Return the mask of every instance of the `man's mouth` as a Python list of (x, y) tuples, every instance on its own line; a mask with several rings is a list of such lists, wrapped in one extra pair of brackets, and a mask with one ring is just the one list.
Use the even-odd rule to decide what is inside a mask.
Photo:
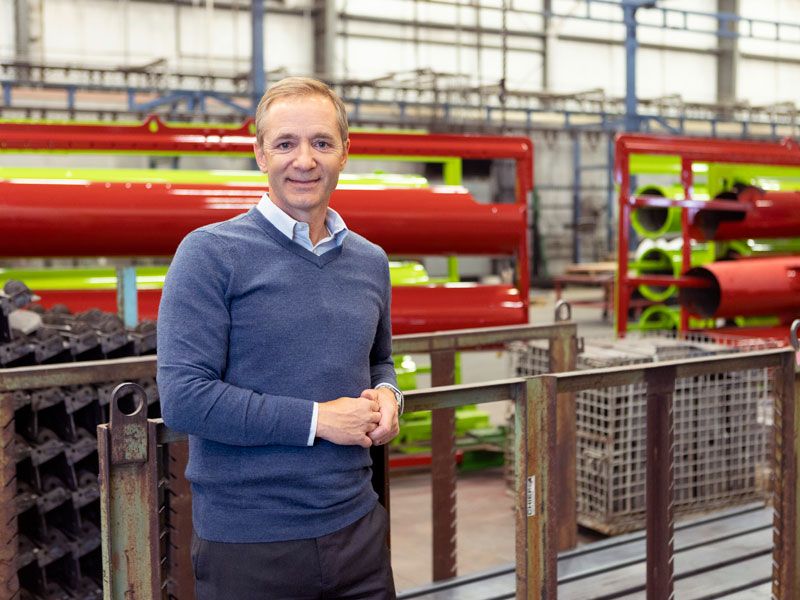
[(302, 180), (289, 178), (287, 181), (290, 183), (300, 185), (308, 185), (317, 183), (319, 180), (319, 178), (314, 179)]

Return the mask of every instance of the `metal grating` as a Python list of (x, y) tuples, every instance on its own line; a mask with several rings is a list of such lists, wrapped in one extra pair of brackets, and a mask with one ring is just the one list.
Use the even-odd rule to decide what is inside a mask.
[[(677, 379), (674, 394), (674, 440), (675, 514), (684, 514), (766, 498), (767, 492), (769, 449), (767, 441), (771, 424), (770, 378), (766, 368)], [(577, 460), (577, 507), (579, 524), (603, 533), (614, 534), (642, 528), (644, 524), (646, 465), (646, 400), (644, 383), (587, 390), (576, 394)], [(599, 368), (716, 355), (754, 349), (753, 340), (741, 341), (731, 338), (712, 341), (706, 338), (678, 339), (666, 336), (644, 336), (615, 341), (587, 341), (578, 357), (578, 369)], [(532, 342), (513, 344), (510, 349), (517, 376), (547, 373), (547, 347)], [(756, 347), (775, 347), (776, 342), (762, 341)]]

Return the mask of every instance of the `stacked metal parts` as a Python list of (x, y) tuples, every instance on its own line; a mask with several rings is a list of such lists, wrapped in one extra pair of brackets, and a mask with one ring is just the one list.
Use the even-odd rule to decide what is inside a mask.
[[(769, 474), (768, 444), (772, 402), (769, 374), (765, 368), (712, 374), (701, 376), (676, 380), (674, 403), (675, 515), (702, 512), (710, 509), (741, 504), (767, 497)], [(643, 528), (645, 523), (646, 443), (646, 385), (603, 387), (576, 393), (578, 523), (603, 534), (616, 534)], [(662, 335), (628, 336), (623, 341), (587, 340), (578, 358), (578, 369), (590, 369), (719, 355), (739, 351), (742, 339), (676, 338)], [(517, 376), (539, 375), (549, 372), (546, 345), (530, 342), (514, 344), (510, 349)], [(775, 344), (766, 340), (757, 345), (748, 339), (742, 351), (771, 347)]]
[[(16, 553), (0, 564), (5, 586), (18, 586), (20, 599), (102, 598), (100, 518), (96, 427), (108, 420), (108, 404), (114, 382), (102, 382), (96, 384), (56, 385), (0, 393), (9, 422), (9, 450), (3, 453), (3, 472), (14, 476), (3, 484), (7, 502), (0, 504), (4, 527), (9, 532), (16, 531)], [(141, 322), (134, 331), (127, 331), (117, 316), (96, 310), (74, 315), (62, 308), (46, 311), (30, 303), (36, 298), (22, 282), (7, 281), (0, 293), (0, 367), (6, 368), (109, 359), (155, 353), (155, 322)], [(148, 391), (149, 416), (158, 416), (158, 396), (154, 377), (137, 381)]]
[[(620, 307), (628, 306), (633, 292), (650, 302), (630, 329), (714, 329), (723, 333), (788, 339), (789, 324), (800, 310), (795, 287), (795, 275), (800, 265), (795, 257), (800, 253), (800, 223), (797, 218), (800, 195), (798, 191), (800, 153), (793, 145), (628, 135), (619, 138), (617, 163), (627, 181), (633, 176), (645, 181), (630, 198), (620, 189), (620, 248), (629, 247), (627, 215), (640, 240), (631, 263), (620, 250)], [(619, 307), (617, 329), (621, 333), (625, 332), (628, 315)]]

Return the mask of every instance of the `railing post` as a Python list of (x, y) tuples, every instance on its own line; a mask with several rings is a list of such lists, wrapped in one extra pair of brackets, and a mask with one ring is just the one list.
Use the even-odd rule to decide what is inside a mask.
[(11, 393), (0, 393), (0, 600), (9, 600), (18, 598), (19, 584), (17, 575), (18, 529), (15, 498), (16, 494), (16, 465), (15, 448), (14, 403)]
[[(577, 471), (576, 462), (577, 442), (575, 393), (559, 393), (556, 406), (556, 420), (557, 424), (555, 470), (560, 474), (557, 481), (559, 501), (556, 508), (555, 520), (557, 524), (557, 547), (559, 551), (574, 548), (577, 544)], [(550, 372), (555, 373), (575, 370), (577, 357), (577, 338), (568, 332), (560, 331), (550, 340), (549, 349)]]
[(646, 437), (646, 594), (647, 600), (671, 600), (673, 596), (673, 554), (674, 520), (673, 510), (674, 500), (674, 459), (673, 396), (676, 374), (675, 367), (665, 367), (647, 372)]
[(795, 355), (786, 355), (781, 367), (774, 370), (774, 500), (772, 597), (778, 600), (793, 600), (800, 597), (800, 571), (797, 567), (798, 551), (800, 544), (800, 529), (798, 521), (800, 495), (797, 464), (797, 458), (800, 451), (800, 440), (796, 434), (800, 429), (800, 409), (800, 392), (795, 373)]
[[(98, 425), (98, 453), (100, 469), (101, 542), (102, 550), (104, 600), (126, 600), (134, 598), (160, 598), (160, 569), (156, 424), (146, 419), (146, 397), (142, 387), (128, 383), (116, 387), (109, 402), (110, 425)], [(131, 414), (124, 414), (117, 403), (122, 396), (132, 392), (137, 406)]]
[(192, 533), (192, 501), (190, 485), (184, 474), (188, 461), (188, 440), (165, 445), (169, 466), (165, 474), (168, 479), (169, 498), (168, 502), (170, 530), (169, 544), (169, 591), (176, 598), (183, 600), (194, 600), (195, 592), (190, 550)]
[[(457, 574), (456, 551), (456, 473), (455, 450), (455, 408), (443, 408), (432, 411), (432, 508), (433, 580), (437, 581), (453, 577)], [(431, 351), (431, 387), (438, 387), (453, 384), (455, 379), (455, 352), (451, 350)]]
[(557, 591), (557, 576), (555, 528), (555, 491), (551, 476), (555, 465), (556, 443), (556, 425), (555, 421), (557, 380), (550, 375), (531, 378), (520, 384), (516, 400), (515, 414), (516, 500), (515, 508), (516, 526), (516, 600), (555, 600)]

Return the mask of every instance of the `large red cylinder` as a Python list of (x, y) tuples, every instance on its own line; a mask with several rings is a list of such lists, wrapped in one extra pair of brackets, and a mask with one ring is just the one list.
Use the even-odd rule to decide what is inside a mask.
[(690, 220), (690, 237), (702, 241), (759, 238), (800, 237), (800, 192), (774, 191), (765, 191), (755, 187), (747, 186), (737, 193), (726, 193), (719, 197), (739, 204), (746, 210), (742, 213), (710, 210), (699, 210)]
[[(444, 285), (392, 287), (392, 329), (394, 334), (415, 333), (478, 327), (489, 327), (524, 323), (528, 321), (528, 316), (519, 291), (513, 287), (502, 285), (448, 284)], [(94, 308), (116, 313), (116, 292), (112, 290), (34, 290), (41, 298), (41, 304), (48, 308), (56, 304), (64, 304), (74, 313)], [(139, 319), (156, 319), (161, 295), (161, 289), (143, 289), (138, 291)]]
[(726, 317), (758, 315), (800, 315), (800, 257), (776, 257), (772, 258), (757, 258), (718, 262), (690, 269), (685, 276), (706, 280), (709, 285), (703, 288), (682, 288), (679, 295), (680, 303), (688, 309), (690, 313), (703, 317)]
[[(228, 219), (247, 210), (259, 201), (264, 189), (256, 186), (228, 185), (198, 185), (151, 183), (114, 183), (75, 181), (20, 182), (0, 180), (0, 256), (149, 256), (172, 255), (181, 239), (190, 231), (205, 224)], [(412, 189), (336, 189), (330, 205), (341, 213), (350, 228), (383, 247), (387, 253), (412, 255), (439, 254), (514, 254), (520, 247), (526, 228), (524, 208), (518, 204), (479, 204), (461, 187)]]

